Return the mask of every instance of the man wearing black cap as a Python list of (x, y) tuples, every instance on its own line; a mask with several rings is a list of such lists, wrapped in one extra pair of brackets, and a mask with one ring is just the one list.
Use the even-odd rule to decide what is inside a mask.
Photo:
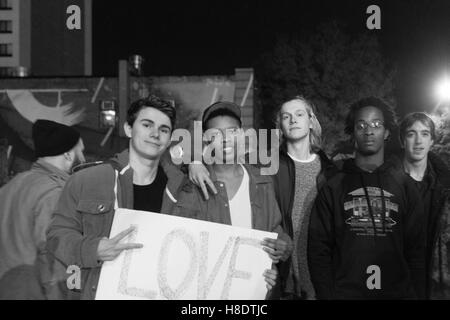
[[(267, 239), (262, 243), (263, 247), (275, 264), (281, 260), (285, 261), (290, 256), (292, 248), (291, 240), (281, 227), (281, 214), (276, 201), (271, 177), (261, 175), (260, 170), (252, 166), (240, 164), (245, 149), (238, 146), (243, 142), (242, 135), (241, 108), (232, 102), (218, 102), (205, 109), (202, 118), (202, 127), (207, 145), (203, 153), (209, 175), (218, 193), (213, 195), (206, 199), (198, 187), (188, 180), (180, 187), (180, 191), (177, 195), (177, 204), (173, 211), (174, 215), (230, 225), (237, 227), (253, 229), (278, 233), (278, 240)], [(269, 291), (275, 284), (277, 273), (274, 269), (266, 271), (265, 277)]]
[(34, 267), (39, 250), (46, 241), (46, 232), (62, 189), (70, 174), (72, 167), (84, 161), (83, 151), (84, 147), (79, 133), (74, 129), (65, 125), (46, 120), (37, 120), (33, 125), (32, 134), (37, 160), (29, 171), (19, 174), (0, 190), (0, 299), (14, 299), (43, 298)]

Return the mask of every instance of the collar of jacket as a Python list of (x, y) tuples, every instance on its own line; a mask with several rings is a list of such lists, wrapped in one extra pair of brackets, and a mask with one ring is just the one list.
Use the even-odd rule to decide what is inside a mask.
[(450, 189), (450, 169), (442, 159), (437, 154), (433, 152), (429, 152), (428, 157), (428, 162), (431, 167), (437, 181), (439, 183), (446, 189)]
[[(262, 210), (265, 210), (269, 208), (264, 208), (264, 206), (261, 202), (262, 197), (266, 197), (267, 195), (262, 195), (258, 193), (263, 192), (267, 192), (267, 189), (263, 188), (262, 185), (268, 184), (272, 183), (272, 176), (261, 176), (259, 169), (251, 165), (243, 164), (244, 170), (246, 170), (248, 174), (249, 178), (249, 195), (251, 207), (252, 223), (252, 229), (258, 229), (263, 230), (264, 226), (260, 225), (261, 219), (257, 218), (262, 215), (263, 215)], [(217, 188), (219, 193), (214, 196), (220, 198), (224, 201), (228, 203), (229, 201), (225, 188)], [(207, 166), (211, 179), (216, 186), (219, 184), (219, 181), (212, 167), (213, 166)], [(225, 209), (223, 219), (225, 224), (231, 225), (231, 217), (229, 207)]]
[[(434, 152), (430, 151), (428, 154), (428, 159), (427, 168), (425, 173), (425, 177), (432, 180), (430, 182), (434, 189), (437, 185), (445, 189), (450, 190), (450, 170), (446, 164), (441, 158), (441, 157)], [(396, 160), (394, 164), (394, 168), (405, 171), (403, 164), (404, 155), (404, 151), (400, 151), (390, 156)]]
[(130, 150), (126, 149), (118, 154), (110, 160), (108, 162), (113, 166), (114, 170), (118, 172), (117, 195), (117, 200), (119, 208), (133, 209), (134, 204), (133, 193), (133, 171), (129, 163), (129, 151)]
[(54, 180), (63, 184), (69, 179), (70, 175), (62, 170), (56, 167), (41, 159), (40, 159), (33, 163), (31, 170), (38, 172), (41, 172), (49, 176)]
[[(117, 193), (118, 193), (118, 201), (119, 207), (125, 207), (123, 208), (133, 209), (134, 204), (133, 187), (133, 172), (134, 172), (129, 163), (129, 150), (126, 149), (115, 156), (110, 162), (114, 169), (118, 171), (119, 175), (119, 181)], [(173, 164), (166, 152), (162, 157), (159, 164), (163, 169), (167, 177), (166, 191), (168, 191), (173, 198), (177, 193), (185, 178), (183, 174), (177, 166)]]
[(127, 148), (113, 157), (110, 161), (113, 165), (113, 167), (117, 170), (122, 174), (123, 174), (131, 168), (130, 166), (129, 159), (130, 157), (128, 148)]

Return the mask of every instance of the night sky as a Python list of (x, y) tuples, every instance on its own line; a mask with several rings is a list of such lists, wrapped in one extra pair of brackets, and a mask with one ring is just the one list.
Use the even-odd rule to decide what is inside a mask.
[[(137, 52), (145, 58), (144, 75), (188, 75), (233, 74), (236, 67), (250, 67), (254, 65), (262, 53), (271, 49), (277, 37), (288, 34), (296, 34), (300, 31), (314, 30), (320, 23), (335, 20), (344, 22), (348, 33), (374, 32), (378, 34), (385, 58), (399, 69), (395, 92), (401, 113), (420, 110), (430, 111), (435, 103), (432, 93), (432, 85), (450, 66), (450, 0), (420, 0), (360, 1), (352, 0), (326, 1), (322, 0), (308, 1), (230, 1), (139, 1), (135, 0), (117, 1), (95, 0), (93, 4), (93, 33), (94, 75), (117, 75), (117, 61)], [(366, 7), (371, 4), (380, 5), (382, 17), (382, 29), (375, 31), (366, 30)]]

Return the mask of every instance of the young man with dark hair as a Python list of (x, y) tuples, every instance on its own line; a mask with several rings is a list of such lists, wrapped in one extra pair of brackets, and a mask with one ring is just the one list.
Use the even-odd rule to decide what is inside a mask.
[(404, 152), (402, 162), (404, 170), (410, 179), (419, 189), (424, 205), (427, 222), (426, 268), (427, 274), (427, 298), (434, 299), (450, 299), (450, 213), (450, 171), (446, 164), (435, 154), (430, 150), (436, 139), (435, 124), (429, 116), (422, 112), (416, 112), (405, 116), (400, 125), (400, 138)]
[(52, 223), (48, 232), (48, 248), (57, 261), (63, 262), (64, 266), (76, 265), (82, 269), (81, 299), (94, 299), (102, 262), (114, 260), (122, 251), (141, 247), (141, 244), (131, 243), (121, 243), (122, 239), (132, 232), (132, 228), (125, 230), (113, 238), (108, 238), (116, 208), (123, 208), (164, 213), (170, 213), (173, 203), (171, 199), (184, 175), (169, 164), (159, 161), (171, 142), (171, 134), (175, 123), (176, 111), (170, 102), (152, 96), (134, 102), (128, 110), (127, 121), (124, 125), (125, 134), (130, 138), (129, 148), (106, 163), (79, 171), (70, 179), (64, 189)]
[(425, 237), (423, 205), (417, 190), (413, 184), (402, 171), (395, 167), (391, 160), (385, 160), (385, 142), (395, 127), (395, 115), (391, 108), (381, 100), (376, 98), (367, 98), (359, 101), (350, 107), (345, 130), (354, 140), (356, 152), (355, 159), (346, 160), (340, 172), (330, 179), (320, 191), (315, 202), (309, 229), (308, 258), (312, 281), (315, 288), (318, 299), (405, 299), (424, 298), (425, 275), (424, 270)]
[[(239, 106), (230, 102), (218, 102), (205, 109), (202, 118), (202, 126), (205, 138), (209, 147), (214, 147), (215, 152), (207, 162), (213, 162), (205, 167), (218, 193), (206, 199), (202, 196), (200, 188), (186, 178), (186, 180), (180, 189), (173, 214), (180, 216), (230, 225), (239, 227), (279, 233), (278, 240), (266, 239), (263, 244), (265, 250), (276, 264), (281, 260), (285, 261), (290, 256), (292, 248), (291, 240), (281, 227), (281, 214), (275, 198), (272, 178), (268, 176), (262, 176), (258, 168), (238, 163), (240, 157), (237, 138), (242, 132), (241, 112)], [(274, 269), (266, 271), (265, 277), (269, 291), (275, 285), (277, 274)]]

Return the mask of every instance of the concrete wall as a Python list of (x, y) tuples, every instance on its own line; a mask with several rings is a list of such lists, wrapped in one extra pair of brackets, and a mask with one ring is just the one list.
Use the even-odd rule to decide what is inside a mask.
[[(12, 78), (0, 80), (0, 115), (12, 129), (20, 135), (23, 141), (32, 147), (31, 138), (31, 129), (32, 123), (18, 113), (4, 90), (12, 89), (31, 90), (36, 100), (43, 105), (50, 107), (56, 106), (58, 102), (58, 89), (85, 90), (85, 92), (61, 92), (62, 105), (72, 103), (75, 110), (84, 109), (84, 119), (76, 126), (82, 133), (88, 154), (96, 158), (106, 158), (124, 148), (127, 143), (127, 139), (119, 137), (117, 127), (108, 141), (102, 148), (99, 143), (105, 138), (106, 130), (99, 127), (99, 100), (114, 100), (119, 101), (119, 82), (117, 78), (80, 77), (82, 78)], [(146, 96), (150, 93), (175, 101), (178, 115), (178, 126), (187, 127), (193, 119), (199, 119), (202, 111), (214, 100), (234, 101), (240, 105), (248, 85), (250, 78), (253, 73), (252, 69), (237, 69), (235, 75), (172, 77), (163, 77), (129, 78), (129, 91), (130, 101)], [(243, 110), (243, 123), (246, 128), (253, 126), (253, 88), (251, 84)], [(39, 89), (50, 90), (56, 90), (53, 92), (38, 92)], [(97, 91), (97, 96), (93, 99)]]

